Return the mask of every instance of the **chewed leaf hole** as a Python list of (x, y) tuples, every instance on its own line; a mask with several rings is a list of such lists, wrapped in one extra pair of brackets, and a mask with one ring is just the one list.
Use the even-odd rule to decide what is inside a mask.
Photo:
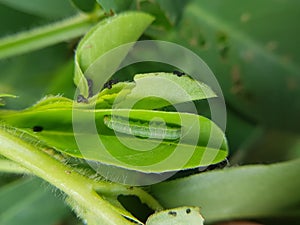
[(146, 205), (147, 204), (142, 203), (140, 199), (137, 197), (133, 195), (119, 195), (118, 198), (118, 200), (126, 210), (130, 212), (134, 216), (142, 222), (146, 222), (147, 218), (152, 214), (155, 212)]

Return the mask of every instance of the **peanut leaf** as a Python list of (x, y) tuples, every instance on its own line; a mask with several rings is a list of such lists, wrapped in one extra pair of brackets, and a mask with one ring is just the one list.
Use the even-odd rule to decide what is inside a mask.
[[(88, 32), (80, 42), (77, 48), (75, 59), (75, 73), (74, 82), (79, 89), (81, 94), (85, 97), (89, 97), (89, 89), (87, 79), (95, 79), (102, 75), (99, 70), (97, 74), (93, 74), (86, 78), (84, 74), (91, 65), (102, 55), (112, 49), (124, 44), (135, 41), (139, 38), (148, 25), (153, 21), (153, 17), (145, 13), (137, 12), (127, 12), (106, 19), (102, 21)], [(110, 62), (112, 68), (117, 68), (130, 49), (128, 48), (122, 52), (114, 62)], [(98, 87), (94, 87), (94, 91), (98, 91)]]
[(134, 76), (134, 82), (123, 82), (113, 85), (111, 89), (105, 89), (96, 96), (96, 108), (124, 108), (147, 109), (156, 109), (175, 104), (210, 98), (217, 97), (215, 93), (208, 86), (201, 82), (197, 81), (186, 75), (186, 76), (179, 77), (171, 73), (156, 73), (138, 74)]

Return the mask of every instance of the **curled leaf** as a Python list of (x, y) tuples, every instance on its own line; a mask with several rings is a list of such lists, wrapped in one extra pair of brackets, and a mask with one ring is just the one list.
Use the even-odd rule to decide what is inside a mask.
[(171, 73), (165, 73), (162, 72), (158, 73), (137, 74), (134, 78), (134, 82), (122, 82), (112, 85), (111, 89), (105, 89), (98, 94), (96, 101), (96, 108), (124, 108), (147, 109), (156, 109), (171, 105), (192, 101), (212, 98), (217, 96), (207, 85), (199, 81), (197, 81), (186, 75), (181, 77), (179, 77)]
[[(139, 12), (127, 12), (106, 19), (102, 21), (88, 32), (80, 42), (77, 48), (75, 58), (75, 74), (74, 81), (81, 93), (85, 98), (89, 97), (89, 87), (87, 79), (98, 79), (101, 75), (101, 71), (97, 71), (97, 74), (90, 74), (86, 78), (84, 74), (91, 65), (102, 55), (110, 50), (123, 44), (136, 41), (141, 35), (148, 25), (153, 21), (153, 17), (145, 13)], [(110, 66), (112, 69), (116, 69), (128, 52), (129, 48), (118, 55), (118, 58), (113, 61)], [(94, 87), (94, 91), (98, 91), (98, 87)]]

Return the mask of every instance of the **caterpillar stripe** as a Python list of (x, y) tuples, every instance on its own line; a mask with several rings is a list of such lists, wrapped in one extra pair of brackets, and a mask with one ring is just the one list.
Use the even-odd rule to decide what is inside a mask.
[(179, 126), (161, 123), (162, 122), (155, 123), (154, 121), (154, 124), (144, 121), (134, 121), (129, 119), (125, 117), (117, 116), (113, 116), (105, 115), (104, 118), (104, 124), (109, 128), (117, 132), (130, 135), (146, 138), (160, 139), (173, 140), (179, 139), (181, 135), (181, 127)]

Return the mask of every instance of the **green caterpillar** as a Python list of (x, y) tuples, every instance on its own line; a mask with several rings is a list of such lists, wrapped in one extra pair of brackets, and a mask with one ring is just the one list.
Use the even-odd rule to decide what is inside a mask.
[(136, 121), (128, 120), (128, 118), (119, 116), (115, 116), (105, 115), (104, 118), (104, 124), (109, 128), (115, 131), (120, 133), (132, 135), (145, 138), (161, 139), (172, 140), (176, 140), (180, 138), (181, 134), (181, 127), (177, 125), (172, 125), (172, 126), (169, 124), (165, 125), (162, 123), (157, 123), (151, 124), (151, 127), (149, 122)]

